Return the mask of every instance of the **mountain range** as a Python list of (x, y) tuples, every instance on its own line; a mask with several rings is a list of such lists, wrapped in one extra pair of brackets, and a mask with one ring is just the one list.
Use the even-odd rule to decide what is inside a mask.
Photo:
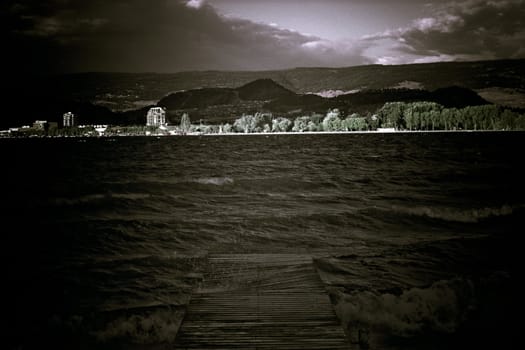
[[(259, 79), (235, 89), (227, 88), (204, 88), (172, 93), (161, 99), (156, 105), (164, 107), (169, 111), (168, 116), (183, 111), (197, 115), (208, 122), (231, 122), (215, 110), (235, 110), (244, 108), (262, 111), (295, 116), (311, 113), (325, 113), (328, 109), (337, 108), (344, 112), (366, 114), (374, 112), (387, 102), (396, 101), (406, 102), (423, 101), (437, 102), (447, 107), (461, 108), (468, 106), (484, 105), (490, 103), (468, 88), (454, 86), (430, 91), (419, 89), (395, 89), (365, 90), (329, 98), (313, 94), (296, 94), (270, 79)], [(234, 117), (239, 115), (238, 111)]]
[(142, 73), (85, 73), (54, 76), (24, 77), (2, 84), (2, 104), (4, 112), (0, 121), (1, 128), (31, 123), (36, 119), (59, 121), (65, 111), (74, 111), (83, 123), (126, 124), (144, 124), (146, 111), (151, 106), (162, 106), (167, 108), (169, 121), (176, 124), (182, 112), (188, 112), (193, 121), (201, 119), (211, 123), (232, 121), (242, 113), (252, 113), (259, 110), (289, 115), (313, 112), (325, 113), (328, 108), (339, 108), (348, 113), (372, 113), (388, 101), (434, 101), (449, 107), (495, 103), (506, 105), (515, 108), (525, 108), (525, 60), (499, 60), (474, 62), (454, 62), (389, 66), (376, 65), (341, 68), (300, 68), (280, 71), (240, 72), (207, 71), (166, 74)]

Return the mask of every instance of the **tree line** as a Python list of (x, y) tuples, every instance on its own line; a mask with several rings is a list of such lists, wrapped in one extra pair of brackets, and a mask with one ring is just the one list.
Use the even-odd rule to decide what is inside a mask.
[[(491, 105), (471, 106), (463, 108), (446, 108), (435, 102), (390, 102), (383, 105), (376, 113), (363, 116), (357, 113), (348, 114), (345, 118), (339, 109), (329, 109), (325, 115), (317, 113), (301, 116), (291, 119), (280, 116), (276, 117), (271, 113), (258, 113), (240, 116), (231, 124), (192, 124), (188, 114), (183, 114), (179, 125), (157, 127), (140, 125), (132, 126), (110, 126), (103, 134), (108, 135), (123, 135), (178, 134), (199, 133), (206, 134), (229, 133), (260, 133), (297, 132), (333, 132), (356, 131), (373, 131), (379, 128), (393, 128), (397, 130), (423, 131), (434, 130), (525, 130), (525, 114), (520, 113), (497, 105)], [(52, 128), (45, 130), (26, 129), (18, 135), (35, 136), (81, 136), (98, 135), (92, 127), (80, 128), (75, 127), (62, 129)]]
[(232, 125), (227, 125), (228, 131), (245, 133), (262, 132), (291, 132), (334, 131), (359, 131), (376, 130), (380, 128), (393, 128), (397, 130), (423, 131), (434, 130), (525, 130), (525, 115), (497, 105), (468, 106), (464, 108), (446, 108), (436, 102), (388, 102), (374, 114), (362, 116), (355, 112), (343, 118), (339, 109), (330, 109), (324, 116), (320, 114), (314, 114), (298, 117), (293, 120), (282, 117), (275, 118), (270, 114), (257, 113), (253, 115), (244, 115), (236, 120)]
[(362, 131), (369, 130), (371, 124), (366, 118), (354, 113), (345, 118), (341, 117), (341, 112), (337, 109), (331, 109), (324, 115), (316, 113), (309, 115), (301, 116), (291, 120), (285, 117), (275, 117), (270, 113), (257, 113), (254, 115), (244, 115), (236, 120), (230, 128), (235, 132), (249, 133), (258, 132), (302, 132), (325, 131)]
[(378, 119), (380, 120), (383, 127), (389, 127), (401, 130), (525, 130), (525, 115), (497, 105), (492, 105), (470, 106), (460, 109), (454, 108), (445, 108), (439, 104), (431, 102), (415, 102), (411, 103), (393, 102), (385, 104), (377, 113)]

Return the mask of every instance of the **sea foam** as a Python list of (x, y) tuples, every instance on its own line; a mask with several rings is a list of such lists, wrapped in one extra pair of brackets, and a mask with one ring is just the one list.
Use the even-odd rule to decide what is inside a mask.
[(195, 182), (200, 184), (220, 186), (233, 184), (234, 182), (233, 178), (229, 177), (206, 177), (202, 178), (199, 178), (194, 181)]

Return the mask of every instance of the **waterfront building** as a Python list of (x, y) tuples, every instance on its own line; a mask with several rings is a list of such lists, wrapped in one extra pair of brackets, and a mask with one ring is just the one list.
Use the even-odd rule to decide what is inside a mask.
[(67, 112), (63, 114), (63, 126), (66, 127), (71, 127), (75, 126), (75, 115), (71, 112)]
[(147, 120), (146, 125), (149, 126), (162, 126), (166, 125), (166, 110), (162, 107), (154, 107), (150, 108), (147, 114)]

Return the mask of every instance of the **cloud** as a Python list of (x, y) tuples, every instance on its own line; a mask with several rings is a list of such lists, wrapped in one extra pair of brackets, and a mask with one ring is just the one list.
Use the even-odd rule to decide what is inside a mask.
[(205, 0), (115, 0), (111, 1), (95, 0), (88, 1), (76, 0), (18, 0), (1, 4), (2, 22), (2, 37), (11, 49), (11, 64), (20, 69), (42, 72), (85, 71), (146, 71), (169, 72), (187, 70), (206, 70), (210, 69), (241, 70), (277, 69), (301, 66), (347, 66), (369, 62), (362, 54), (368, 43), (351, 41), (335, 43), (310, 35), (268, 24), (260, 23), (238, 18), (224, 17)]
[(198, 9), (202, 7), (204, 4), (204, 0), (190, 0), (186, 2), (186, 6), (189, 7)]
[[(447, 60), (467, 60), (509, 58), (520, 58), (525, 57), (525, 0), (486, 1), (476, 0), (468, 0), (461, 2), (452, 2), (438, 7), (434, 6), (435, 15), (415, 20), (409, 26), (364, 37), (364, 41), (375, 42), (377, 46), (385, 41), (389, 41), (391, 55), (409, 59), (413, 62), (427, 62)], [(387, 57), (377, 57), (375, 61), (388, 60)]]
[[(91, 71), (146, 71), (169, 72), (188, 70), (249, 70), (280, 69), (301, 66), (347, 66), (372, 63), (391, 64), (525, 57), (525, 0), (503, 0), (497, 1), (459, 0), (442, 5), (428, 5), (434, 13), (415, 20), (406, 26), (366, 36), (359, 40), (343, 40), (333, 41), (278, 26), (222, 15), (212, 6), (213, 0), (89, 0), (5, 0), (0, 5), (0, 37), (6, 48), (4, 56), (10, 71), (47, 72)], [(416, 3), (420, 0), (405, 0)]]

